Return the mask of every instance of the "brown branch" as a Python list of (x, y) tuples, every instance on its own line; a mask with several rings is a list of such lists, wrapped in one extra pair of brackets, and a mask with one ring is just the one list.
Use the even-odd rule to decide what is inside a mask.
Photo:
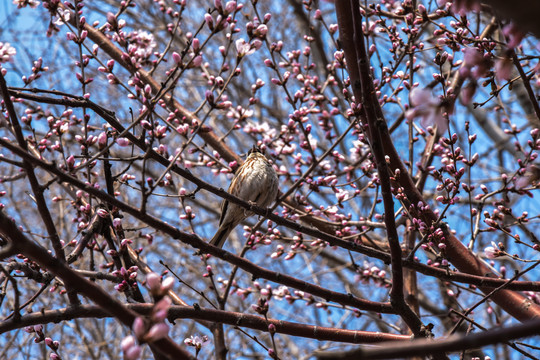
[(470, 314), (479, 306), (484, 303), (495, 294), (503, 289), (507, 288), (508, 284), (509, 284), (520, 276), (530, 271), (539, 265), (540, 265), (540, 261), (537, 261), (530, 266), (526, 269), (524, 271), (518, 272), (510, 279), (508, 279), (506, 283), (495, 289), (494, 289), (475, 304), (467, 309), (463, 314), (464, 316), (457, 322), (452, 331), (452, 334), (464, 320), (464, 318)]
[[(355, 252), (359, 252), (371, 257), (379, 259), (386, 263), (390, 263), (390, 258), (387, 253), (375, 250), (369, 247), (349, 242), (319, 231), (305, 227), (295, 222), (291, 222), (276, 215), (266, 213), (266, 209), (259, 209), (195, 177), (189, 172), (174, 165), (172, 171), (192, 181), (199, 187), (247, 208), (253, 207), (255, 213), (265, 216), (278, 224), (309, 235), (328, 241), (331, 245), (335, 245)], [(505, 283), (506, 279), (498, 279), (488, 272), (488, 276), (472, 274), (451, 272), (416, 262), (404, 260), (404, 266), (426, 275), (433, 276), (443, 280), (455, 281), (483, 287), (487, 289), (497, 287)], [(118, 123), (112, 114), (89, 100), (79, 97), (60, 99), (25, 93), (10, 89), (10, 93), (14, 96), (45, 103), (63, 105), (73, 107), (88, 107), (107, 120), (113, 125)], [(517, 281), (508, 286), (508, 290), (531, 291), (540, 291), (540, 282), (530, 281)], [(165, 166), (170, 166), (169, 161), (150, 149), (149, 154), (152, 158)], [(132, 141), (139, 143), (139, 139), (127, 132), (126, 136)], [(117, 130), (122, 131), (123, 128), (120, 124)], [(146, 145), (141, 149), (146, 151)]]
[[(41, 186), (30, 163), (23, 161), (23, 166), (28, 177), (29, 182), (32, 189), (39, 212), (47, 230), (48, 234), (57, 257), (59, 261), (65, 262), (65, 254), (61, 244), (60, 239), (43, 195), (44, 190)], [(0, 91), (9, 114), (9, 118), (19, 146), (23, 149), (28, 150), (28, 145), (25, 138), (18, 120), (17, 114), (13, 105), (6, 82), (3, 75), (0, 72)]]
[(536, 96), (531, 86), (530, 81), (530, 77), (527, 76), (514, 50), (509, 50), (509, 54), (522, 80), (532, 106), (535, 112), (537, 119), (540, 120), (540, 107)]
[[(360, 14), (360, 6), (358, 1), (350, 0), (347, 6), (346, 1), (336, 2), (336, 9), (340, 31), (340, 36), (347, 37), (346, 41), (342, 39), (347, 60), (347, 69), (355, 68), (360, 77), (351, 82), (357, 104), (362, 104), (362, 111), (365, 122), (368, 126), (368, 135), (373, 154), (375, 158), (379, 177), (384, 207), (384, 218), (391, 256), (392, 284), (390, 295), (392, 305), (416, 336), (419, 336), (422, 328), (422, 323), (419, 318), (404, 300), (403, 279), (402, 254), (394, 216), (394, 204), (391, 190), (390, 175), (382, 145), (383, 141), (382, 132), (388, 134), (388, 129), (384, 121), (375, 92), (362, 29), (362, 18)], [(352, 42), (350, 36), (351, 31), (353, 35)], [(354, 52), (354, 57), (349, 55)]]
[[(88, 37), (117, 62), (133, 75), (138, 77), (144, 84), (150, 85), (154, 93), (159, 93), (162, 89), (162, 84), (157, 81), (147, 72), (143, 69), (137, 68), (131, 64), (126, 63), (123, 58), (121, 50), (100, 31), (86, 22), (82, 28), (88, 32)], [(197, 134), (210, 146), (220, 154), (222, 158), (229, 162), (236, 161), (241, 165), (244, 160), (224, 142), (212, 131), (198, 131)], [(164, 94), (163, 98), (165, 102), (177, 116), (177, 118), (185, 123), (191, 124), (195, 121), (200, 124), (201, 122), (195, 115), (185, 108), (170, 94)], [(310, 215), (302, 218), (303, 221), (325, 232), (333, 232), (334, 230), (318, 217)], [(287, 198), (284, 202), (292, 208), (295, 208), (295, 201)], [(69, 21), (72, 25), (77, 26), (75, 22), (75, 16), (70, 16)]]
[[(137, 68), (132, 64), (125, 61), (122, 55), (122, 51), (117, 47), (101, 32), (88, 23), (85, 23), (83, 27), (88, 33), (88, 37), (110, 56), (118, 63), (132, 74), (137, 76), (144, 84), (150, 85), (154, 93), (159, 93), (162, 89), (162, 85), (157, 81), (143, 69)], [(198, 133), (204, 141), (219, 153), (227, 161), (241, 161), (238, 155), (223, 142), (215, 133), (211, 132), (199, 131)], [(163, 98), (165, 102), (170, 105), (177, 115), (179, 120), (189, 124), (193, 124), (193, 121), (201, 122), (197, 117), (185, 108), (169, 94), (165, 94)], [(71, 16), (69, 21), (75, 26), (75, 17)]]
[(359, 349), (358, 351), (349, 353), (352, 359), (380, 359), (403, 358), (411, 356), (426, 356), (432, 354), (438, 354), (447, 352), (460, 351), (477, 348), (524, 337), (537, 336), (540, 325), (540, 319), (534, 319), (521, 324), (510, 327), (497, 328), (480, 333), (452, 336), (446, 339), (439, 339), (436, 341), (427, 340), (423, 339), (415, 340), (409, 343), (388, 343), (374, 349)]
[[(441, 226), (446, 240), (446, 253), (448, 260), (462, 272), (474, 275), (482, 276), (495, 277), (492, 271), (452, 234), (446, 226)], [(399, 170), (400, 174), (396, 186), (402, 187), (409, 204), (426, 203), (422, 195), (418, 190), (402, 161), (388, 133), (383, 131), (381, 141), (385, 155), (389, 157), (389, 168), (394, 171)], [(337, 2), (335, 8), (339, 10), (338, 15), (341, 42), (345, 52), (350, 78), (353, 85), (361, 82), (360, 71), (353, 65), (359, 62), (355, 49), (356, 45), (350, 35), (353, 26), (350, 8), (342, 2)], [(519, 293), (505, 289), (494, 294), (491, 299), (519, 321), (526, 321), (540, 316), (540, 306), (533, 303)], [(421, 214), (415, 214), (426, 223), (430, 225), (438, 221), (438, 216), (429, 208)], [(485, 293), (489, 293), (493, 288), (479, 287)], [(357, 101), (362, 98), (362, 94), (355, 94)], [(339, 17), (340, 12), (345, 16)]]
[[(48, 250), (27, 238), (18, 228), (16, 224), (2, 211), (0, 211), (0, 234), (11, 243), (16, 251), (26, 256), (61, 279), (69, 287), (76, 290), (94, 302), (105, 312), (115, 317), (126, 326), (131, 327), (138, 314), (127, 308), (121, 303), (111, 297), (109, 293), (94, 283), (86, 279), (68, 267), (65, 262), (61, 262), (49, 254)], [(169, 338), (164, 338), (151, 343), (158, 349), (172, 358), (192, 358), (190, 354)]]
[(95, 235), (99, 235), (103, 233), (104, 229), (108, 226), (108, 220), (101, 217), (95, 213), (93, 218), (90, 222), (88, 228), (82, 234), (81, 239), (77, 243), (75, 248), (67, 257), (67, 261), (70, 265), (77, 260), (82, 254), (84, 250), (87, 246), (90, 240), (94, 239)]
[[(253, 211), (257, 214), (267, 217), (278, 224), (329, 242), (333, 246), (339, 246), (345, 249), (379, 259), (386, 263), (390, 263), (390, 258), (387, 253), (365, 246), (342, 240), (329, 234), (306, 227), (273, 214), (268, 214), (265, 209), (258, 208), (235, 197), (197, 178), (187, 171), (174, 165), (171, 170), (181, 176), (195, 183), (199, 188), (204, 189)], [(504, 284), (507, 280), (495, 278), (493, 274), (486, 276), (463, 273), (455, 273), (416, 262), (404, 260), (404, 265), (423, 274), (436, 277), (440, 279), (460, 282), (487, 288), (493, 288)], [(73, 107), (87, 106), (106, 119), (110, 119), (112, 123), (117, 124), (116, 120), (112, 121), (112, 114), (90, 101), (83, 98), (69, 99), (59, 99), (40, 96), (32, 94), (24, 94), (18, 91), (9, 90), (16, 97), (20, 96), (42, 102), (54, 104), (60, 104)], [(517, 281), (508, 286), (508, 289), (524, 291), (540, 291), (540, 282), (530, 281)], [(165, 166), (169, 166), (169, 161), (150, 149), (148, 155)], [(128, 133), (130, 140), (139, 142), (138, 138)], [(54, 168), (56, 172), (67, 175), (52, 165), (48, 164), (49, 168)], [(0, 143), (4, 143), (7, 147), (14, 146), (0, 138)], [(23, 156), (31, 156), (22, 152), (18, 155)], [(46, 162), (35, 159), (40, 165)], [(124, 128), (120, 125), (120, 129)]]
[[(62, 171), (55, 166), (32, 156), (27, 152), (15, 145), (1, 138), (0, 144), (21, 157), (57, 176), (62, 182), (66, 182), (135, 217), (153, 227), (206, 253), (210, 254), (238, 266), (251, 274), (256, 278), (263, 278), (295, 288), (343, 305), (347, 305), (368, 311), (373, 311), (383, 313), (395, 313), (390, 304), (360, 299), (350, 294), (345, 294), (329, 290), (297, 279), (293, 277), (262, 268), (245, 259), (213, 246), (202, 240), (198, 236), (182, 232), (170, 225), (119, 200), (102, 191), (97, 189)], [(365, 250), (369, 253), (380, 253), (375, 250), (361, 245), (345, 241), (333, 236), (303, 226), (270, 213), (265, 209), (253, 205), (212, 186), (197, 178), (187, 171), (176, 167), (180, 171), (192, 182), (203, 185), (200, 187), (211, 190), (257, 214), (265, 216), (277, 223), (314, 236), (318, 236), (334, 245), (345, 247), (353, 251)]]
[[(269, 323), (275, 325), (277, 333), (315, 339), (321, 341), (332, 341), (357, 344), (369, 344), (387, 341), (409, 341), (412, 337), (405, 335), (341, 329), (316, 326), (273, 319), (266, 319), (260, 316), (242, 313), (211, 309), (196, 308), (189, 306), (171, 306), (168, 311), (168, 318), (171, 322), (178, 319), (193, 319), (209, 321), (267, 332)], [(107, 312), (97, 305), (82, 305), (77, 307), (37, 312), (22, 316), (19, 321), (10, 320), (0, 323), (0, 334), (27, 326), (73, 320), (79, 318), (103, 318), (112, 316)], [(140, 315), (149, 315), (154, 308), (154, 304), (125, 304), (124, 307)]]
[[(23, 166), (28, 178), (41, 219), (42, 219), (48, 234), (57, 259), (61, 262), (66, 262), (65, 253), (62, 245), (55, 225), (44, 196), (45, 189), (40, 184), (32, 166), (29, 162), (23, 160)], [(0, 90), (9, 114), (9, 118), (18, 143), (23, 149), (28, 150), (28, 145), (25, 138), (18, 120), (17, 114), (13, 105), (6, 82), (2, 74), (0, 72)], [(70, 287), (66, 287), (67, 291), (68, 297), (73, 306), (80, 303), (76, 293)]]

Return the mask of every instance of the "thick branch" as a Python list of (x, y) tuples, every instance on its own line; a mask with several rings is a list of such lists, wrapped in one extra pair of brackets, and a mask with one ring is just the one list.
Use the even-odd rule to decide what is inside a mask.
[[(172, 226), (117, 199), (102, 191), (97, 189), (62, 171), (56, 167), (32, 156), (22, 149), (3, 139), (0, 139), (0, 144), (24, 159), (29, 161), (33, 164), (42, 168), (57, 176), (62, 182), (66, 182), (135, 217), (151, 226), (204, 252), (215, 256), (238, 266), (251, 274), (256, 278), (262, 278), (289, 286), (338, 303), (342, 305), (349, 305), (363, 310), (384, 313), (395, 313), (390, 304), (360, 299), (348, 294), (338, 293), (319, 286), (308, 283), (289, 276), (278, 273), (262, 268), (243, 258), (211, 245), (194, 235), (182, 232)], [(182, 168), (183, 173), (195, 182), (203, 185), (233, 202), (237, 203), (255, 213), (265, 216), (279, 224), (286, 224), (290, 227), (314, 236), (321, 235), (322, 239), (339, 246), (343, 246), (354, 251), (364, 247), (368, 252), (379, 252), (368, 247), (345, 241), (313, 229), (307, 228), (273, 214), (267, 213), (267, 210), (253, 205), (237, 198), (204, 182)]]
[[(196, 308), (188, 306), (170, 306), (167, 317), (171, 321), (179, 319), (194, 319), (217, 322), (225, 324), (258, 330), (266, 332), (269, 324), (275, 324), (277, 333), (315, 339), (322, 341), (333, 341), (358, 344), (363, 343), (377, 343), (387, 341), (408, 341), (412, 338), (406, 335), (390, 334), (377, 332), (359, 331), (315, 326), (273, 319), (267, 319), (254, 315), (220, 310)], [(38, 324), (55, 323), (80, 318), (102, 318), (112, 316), (97, 305), (83, 305), (78, 307), (69, 308), (32, 313), (21, 317), (19, 321), (10, 320), (0, 323), (0, 334), (17, 329)], [(124, 304), (125, 307), (141, 315), (149, 315), (154, 308), (154, 304)]]
[(359, 349), (358, 351), (350, 353), (352, 359), (381, 359), (404, 358), (411, 356), (426, 356), (432, 354), (442, 353), (456, 351), (463, 351), (469, 349), (480, 348), (484, 346), (521, 338), (533, 336), (537, 336), (540, 325), (540, 318), (510, 327), (497, 328), (479, 333), (452, 336), (447, 339), (439, 339), (436, 341), (431, 341), (423, 339), (416, 340), (406, 344), (402, 342), (398, 343), (389, 343), (375, 349)]
[(350, 34), (347, 40), (346, 54), (352, 52), (356, 53), (351, 62), (347, 55), (347, 69), (357, 68), (353, 71), (361, 76), (351, 82), (357, 103), (361, 103), (368, 129), (371, 147), (376, 161), (385, 213), (384, 218), (391, 255), (392, 271), (392, 289), (390, 295), (392, 304), (415, 335), (420, 335), (422, 324), (419, 318), (406, 303), (404, 299), (403, 284), (402, 254), (394, 216), (394, 204), (392, 195), (389, 170), (386, 162), (384, 150), (382, 146), (384, 132), (388, 135), (388, 130), (382, 117), (372, 80), (368, 57), (365, 47), (362, 26), (362, 18), (360, 14), (358, 1), (350, 0), (348, 7), (344, 1), (336, 3), (336, 8), (341, 35), (353, 33), (353, 44), (350, 43)]
[[(69, 287), (76, 290), (96, 303), (105, 312), (115, 317), (126, 326), (131, 327), (138, 314), (122, 305), (122, 304), (110, 296), (105, 290), (78, 274), (67, 266), (65, 262), (61, 262), (51, 256), (45, 248), (27, 238), (18, 228), (14, 222), (2, 211), (0, 211), (0, 234), (11, 243), (16, 251), (26, 256), (61, 279)], [(160, 350), (172, 358), (192, 358), (190, 354), (174, 342), (169, 338), (164, 338), (152, 343)]]
[[(44, 190), (41, 187), (31, 164), (23, 160), (23, 165), (29, 181), (41, 217), (44, 223), (56, 255), (59, 261), (65, 262), (65, 254), (55, 225), (43, 195)], [(0, 91), (9, 114), (9, 118), (18, 143), (21, 148), (28, 150), (28, 146), (20, 125), (15, 109), (11, 100), (8, 88), (4, 76), (0, 73)]]
[[(446, 253), (449, 261), (462, 272), (482, 276), (495, 276), (490, 269), (457, 239), (444, 225), (442, 227), (446, 241)], [(336, 8), (338, 12), (338, 20), (340, 28), (340, 37), (348, 65), (351, 84), (362, 82), (360, 71), (353, 66), (359, 62), (355, 44), (350, 36), (353, 30), (353, 25), (351, 11), (349, 5), (344, 2), (336, 2)], [(381, 132), (382, 138), (381, 142), (385, 155), (389, 157), (389, 168), (395, 172), (399, 170), (400, 174), (397, 186), (401, 186), (410, 204), (426, 203), (422, 195), (416, 187), (413, 180), (408, 173), (408, 169), (404, 166), (388, 132)], [(540, 316), (540, 307), (518, 293), (508, 290), (501, 290), (492, 296), (492, 300), (513, 316), (521, 321), (526, 321)], [(438, 217), (430, 208), (420, 215), (425, 224), (432, 224), (438, 221)], [(492, 289), (481, 287), (480, 289), (485, 293), (489, 293)], [(362, 94), (355, 94), (357, 101), (362, 98)], [(377, 107), (379, 102), (373, 102)], [(374, 139), (370, 139), (372, 144)]]

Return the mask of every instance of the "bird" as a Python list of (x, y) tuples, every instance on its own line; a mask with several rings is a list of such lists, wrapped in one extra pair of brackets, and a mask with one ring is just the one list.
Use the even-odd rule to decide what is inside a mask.
[[(272, 165), (259, 147), (254, 146), (249, 151), (246, 160), (237, 171), (228, 189), (228, 193), (248, 202), (256, 204), (257, 206), (265, 208), (272, 204), (276, 198), (278, 193), (278, 176)], [(218, 230), (210, 241), (210, 244), (222, 248), (232, 230), (242, 221), (254, 213), (236, 204), (228, 202), (225, 198), (221, 206), (221, 213)]]

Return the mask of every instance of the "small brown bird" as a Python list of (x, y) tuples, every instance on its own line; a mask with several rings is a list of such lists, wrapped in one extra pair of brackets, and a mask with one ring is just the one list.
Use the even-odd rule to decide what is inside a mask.
[[(278, 179), (277, 174), (268, 160), (258, 147), (254, 146), (248, 153), (247, 159), (237, 171), (229, 187), (228, 192), (232, 195), (249, 202), (255, 203), (258, 207), (268, 207), (276, 199), (278, 191)], [(221, 214), (218, 230), (210, 242), (210, 244), (221, 248), (232, 230), (243, 220), (254, 214), (239, 205), (224, 200), (221, 207)]]

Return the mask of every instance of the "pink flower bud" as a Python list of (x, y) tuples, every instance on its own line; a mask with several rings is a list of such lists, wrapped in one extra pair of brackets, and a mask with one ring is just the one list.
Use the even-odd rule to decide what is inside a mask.
[(136, 345), (136, 341), (134, 337), (130, 335), (126, 337), (121, 341), (121, 347), (124, 352), (125, 352), (130, 348)]
[(214, 29), (214, 24), (212, 16), (208, 13), (207, 12), (204, 16), (205, 21), (208, 27), (212, 30)]
[(144, 335), (146, 326), (145, 325), (144, 320), (140, 317), (136, 317), (132, 325), (132, 329), (136, 337), (139, 339)]
[(153, 272), (146, 274), (146, 284), (149, 289), (152, 293), (156, 293), (159, 292), (161, 285), (161, 278), (157, 273)]
[(66, 162), (68, 167), (68, 169), (72, 169), (74, 168), (75, 160), (74, 156), (72, 154), (71, 156), (67, 158)]
[(140, 346), (136, 345), (135, 345), (124, 351), (124, 359), (127, 360), (136, 360), (140, 358), (142, 352), (142, 348)]
[(167, 324), (163, 323), (159, 323), (154, 325), (153, 325), (146, 335), (145, 338), (149, 341), (155, 341), (165, 337), (168, 335), (169, 327)]
[(109, 216), (109, 212), (107, 210), (103, 209), (98, 209), (97, 212), (96, 212), (99, 217), (103, 218), (107, 218)]
[(125, 138), (121, 137), (123, 138), (118, 138), (116, 141), (118, 145), (122, 147), (126, 147), (130, 145), (131, 143), (129, 139)]
[(228, 14), (232, 13), (237, 10), (237, 2), (235, 1), (228, 1), (225, 6), (225, 13)]

